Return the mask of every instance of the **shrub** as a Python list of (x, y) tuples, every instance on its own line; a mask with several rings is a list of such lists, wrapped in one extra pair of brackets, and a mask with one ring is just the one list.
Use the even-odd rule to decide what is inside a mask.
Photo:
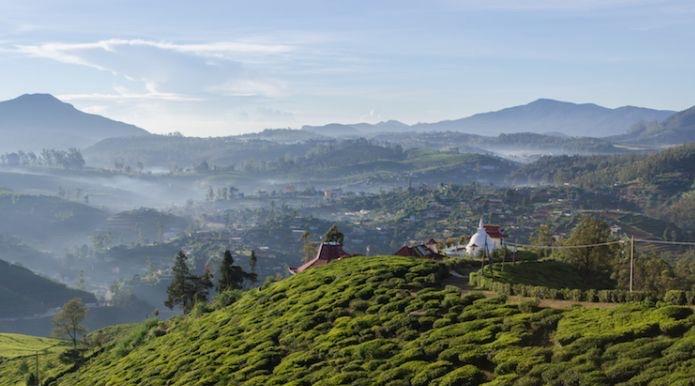
[(218, 309), (229, 306), (237, 301), (242, 295), (244, 291), (238, 290), (231, 289), (233, 290), (226, 290), (217, 294), (214, 298), (211, 305), (213, 309)]
[(439, 384), (441, 386), (460, 386), (479, 385), (484, 379), (484, 375), (479, 369), (471, 365), (466, 365), (456, 369), (441, 378)]
[(540, 303), (540, 299), (536, 297), (532, 299), (521, 302), (518, 306), (520, 311), (528, 313), (533, 312), (537, 309)]
[(671, 306), (667, 306), (659, 309), (660, 313), (669, 318), (677, 320), (684, 319), (694, 314), (692, 309), (687, 307)]
[(670, 290), (665, 293), (664, 298), (663, 298), (665, 302), (675, 305), (684, 305), (688, 303), (685, 291), (677, 290)]

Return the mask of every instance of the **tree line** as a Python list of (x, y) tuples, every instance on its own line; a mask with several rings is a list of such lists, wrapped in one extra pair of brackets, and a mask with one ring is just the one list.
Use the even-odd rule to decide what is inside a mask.
[(85, 165), (85, 161), (80, 151), (76, 148), (72, 148), (67, 150), (51, 149), (43, 149), (38, 155), (32, 151), (27, 152), (21, 151), (6, 153), (0, 155), (0, 164), (6, 166), (40, 166), (57, 167), (65, 169), (82, 169)]
[(226, 249), (219, 267), (219, 275), (216, 286), (213, 282), (213, 273), (207, 266), (202, 275), (197, 275), (191, 272), (188, 262), (188, 256), (181, 250), (177, 255), (172, 270), (172, 280), (167, 290), (167, 299), (164, 305), (171, 309), (180, 306), (185, 314), (191, 312), (196, 304), (203, 304), (208, 302), (211, 290), (215, 287), (218, 294), (242, 289), (246, 282), (257, 282), (257, 275), (254, 271), (257, 263), (257, 258), (253, 250), (250, 258), (251, 272), (245, 272), (242, 267), (235, 265), (234, 259), (230, 251)]

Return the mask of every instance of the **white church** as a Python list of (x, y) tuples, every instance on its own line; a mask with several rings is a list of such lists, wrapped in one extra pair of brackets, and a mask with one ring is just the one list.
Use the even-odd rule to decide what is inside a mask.
[(497, 225), (483, 224), (483, 219), (481, 216), (476, 232), (471, 237), (465, 248), (461, 245), (456, 245), (445, 249), (444, 253), (450, 256), (464, 256), (462, 255), (473, 256), (488, 255), (503, 246), (504, 236), (503, 230)]

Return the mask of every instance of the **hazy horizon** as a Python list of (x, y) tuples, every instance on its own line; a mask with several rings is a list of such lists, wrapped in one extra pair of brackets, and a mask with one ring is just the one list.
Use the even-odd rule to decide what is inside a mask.
[(190, 136), (226, 136), (267, 129), (338, 123), (375, 122), (395, 119), (409, 124), (454, 119), (547, 98), (578, 103), (593, 103), (612, 108), (629, 105), (658, 109), (683, 110), (695, 102), (695, 79), (688, 74), (695, 63), (695, 53), (686, 49), (694, 37), (695, 5), (674, 1), (584, 1), (568, 3), (559, 1), (502, 1), (466, 1), (349, 3), (295, 2), (291, 4), (212, 2), (191, 9), (182, 2), (121, 2), (117, 4), (94, 4), (87, 2), (0, 2), (0, 45), (3, 89), (0, 99), (10, 99), (25, 93), (50, 93), (84, 111), (131, 123), (158, 134), (177, 131)]

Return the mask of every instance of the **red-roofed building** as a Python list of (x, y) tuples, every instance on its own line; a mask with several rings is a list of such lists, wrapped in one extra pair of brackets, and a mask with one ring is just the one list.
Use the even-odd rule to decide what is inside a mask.
[(491, 225), (485, 224), (484, 228), (489, 237), (495, 239), (504, 239), (505, 237), (503, 229), (500, 226), (496, 225)]
[(425, 244), (418, 244), (420, 245), (410, 246), (405, 245), (393, 254), (397, 256), (414, 257), (434, 259), (441, 259), (445, 257)]
[(352, 256), (343, 250), (342, 244), (336, 243), (329, 243), (325, 242), (320, 244), (316, 256), (298, 267), (288, 267), (291, 274), (301, 273), (308, 269), (325, 265), (335, 260), (339, 260), (343, 258)]

